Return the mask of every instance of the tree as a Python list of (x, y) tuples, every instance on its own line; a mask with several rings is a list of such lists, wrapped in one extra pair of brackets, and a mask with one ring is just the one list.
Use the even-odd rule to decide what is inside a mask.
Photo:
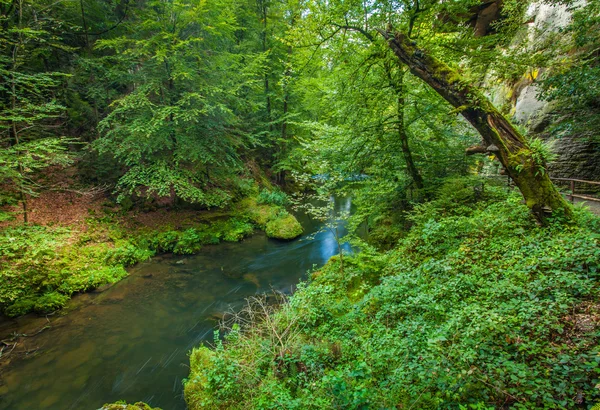
[(49, 48), (53, 48), (68, 52), (72, 50), (64, 45), (45, 25), (57, 24), (53, 19), (39, 19), (33, 3), (28, 3), (22, 0), (14, 0), (8, 8), (3, 2), (1, 9), (5, 28), (0, 31), (0, 119), (0, 168), (0, 177), (5, 184), (4, 188), (7, 192), (2, 199), (3, 203), (21, 202), (24, 223), (28, 223), (28, 211), (27, 198), (38, 193), (39, 187), (35, 179), (40, 171), (52, 165), (67, 165), (71, 160), (64, 145), (72, 140), (54, 136), (54, 129), (58, 127), (57, 119), (65, 108), (57, 102), (56, 92), (65, 77), (63, 73), (47, 70), (44, 63), (45, 55)]
[(238, 25), (236, 15), (236, 2), (226, 0), (221, 2), (173, 2), (153, 1), (140, 12), (139, 20), (133, 23), (138, 27), (129, 35), (97, 42), (96, 48), (110, 50), (121, 57), (118, 65), (113, 69), (132, 74), (132, 82), (125, 94), (112, 103), (112, 111), (100, 123), (101, 136), (94, 145), (102, 153), (110, 153), (125, 166), (126, 170), (119, 182), (120, 193), (142, 196), (176, 197), (186, 201), (207, 206), (221, 206), (229, 201), (230, 195), (227, 190), (228, 179), (240, 171), (239, 149), (248, 147), (256, 142), (251, 129), (246, 128), (243, 117), (247, 104), (251, 105), (248, 95), (254, 95), (259, 87), (265, 59), (263, 53), (241, 52), (236, 45), (236, 33), (243, 28)]
[(423, 80), (462, 114), (481, 135), (488, 150), (494, 153), (522, 193), (526, 203), (540, 222), (546, 223), (551, 215), (561, 213), (568, 218), (572, 217), (571, 208), (552, 183), (545, 169), (546, 165), (543, 159), (532, 148), (525, 138), (490, 102), (481, 91), (463, 79), (457, 71), (421, 49), (405, 35), (399, 32), (393, 34), (387, 31), (380, 30), (381, 35), (387, 40), (390, 47), (401, 62), (407, 65), (412, 74)]
[[(493, 151), (523, 194), (526, 202), (538, 219), (544, 223), (553, 212), (562, 212), (567, 219), (571, 216), (570, 207), (551, 182), (545, 170), (546, 165), (542, 153), (534, 150), (528, 142), (490, 102), (473, 83), (480, 81), (484, 74), (496, 65), (495, 60), (502, 61), (502, 46), (506, 46), (518, 29), (525, 9), (523, 2), (508, 1), (502, 3), (502, 11), (490, 20), (485, 20), (472, 1), (443, 2), (409, 0), (400, 2), (379, 2), (355, 4), (334, 2), (334, 6), (324, 9), (317, 5), (313, 5), (308, 15), (321, 31), (329, 27), (328, 33), (321, 36), (326, 41), (337, 36), (343, 37), (344, 46), (349, 47), (362, 42), (354, 36), (346, 38), (348, 32), (359, 33), (366, 47), (375, 48), (373, 32), (375, 27), (389, 26), (388, 31), (378, 30), (388, 41), (388, 45), (402, 66), (407, 66), (410, 72), (430, 86), (454, 108), (454, 113), (461, 113), (484, 139), (485, 147)], [(473, 79), (445, 63), (434, 55), (443, 53), (454, 60), (454, 65), (468, 70)], [(401, 28), (394, 37), (390, 30), (395, 24)], [(475, 19), (475, 32), (465, 22)], [(427, 46), (419, 49), (414, 39)]]

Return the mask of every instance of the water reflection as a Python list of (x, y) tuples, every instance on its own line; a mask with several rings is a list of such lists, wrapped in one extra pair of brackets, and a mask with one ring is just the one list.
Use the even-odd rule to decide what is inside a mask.
[[(184, 409), (181, 380), (188, 374), (187, 351), (200, 343), (213, 340), (214, 326), (225, 311), (242, 307), (245, 297), (272, 289), (289, 292), (313, 265), (322, 265), (339, 250), (332, 230), (317, 231), (321, 227), (304, 215), (300, 220), (308, 233), (304, 238), (290, 242), (271, 241), (260, 233), (240, 243), (207, 247), (198, 255), (188, 257), (165, 256), (137, 266), (130, 277), (102, 293), (83, 295), (73, 302), (82, 306), (68, 315), (54, 320), (51, 329), (37, 336), (33, 342), (38, 350), (34, 356), (19, 362), (4, 371), (0, 388), (0, 409), (22, 410), (37, 409), (96, 409), (104, 403), (123, 399), (129, 401), (141, 400), (165, 409)], [(350, 210), (351, 199), (341, 199), (334, 204), (337, 212)], [(338, 220), (336, 225), (340, 235), (346, 234), (344, 224)], [(350, 251), (349, 245), (344, 243), (344, 249)], [(23, 325), (23, 318), (14, 325)], [(16, 330), (4, 329), (5, 333)]]

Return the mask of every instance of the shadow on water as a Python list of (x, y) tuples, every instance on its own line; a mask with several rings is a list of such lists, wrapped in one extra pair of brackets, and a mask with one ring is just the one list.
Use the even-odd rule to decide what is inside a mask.
[[(73, 304), (79, 306), (67, 315), (54, 320), (51, 328), (35, 337), (36, 353), (3, 369), (0, 391), (0, 410), (58, 409), (97, 409), (104, 403), (118, 400), (141, 401), (166, 409), (186, 409), (182, 394), (182, 380), (188, 373), (188, 350), (201, 343), (212, 341), (216, 323), (227, 310), (240, 308), (248, 296), (274, 289), (289, 293), (314, 265), (321, 266), (339, 249), (334, 235), (329, 229), (316, 233), (320, 226), (305, 216), (300, 216), (308, 236), (291, 242), (278, 242), (257, 234), (239, 243), (227, 243), (204, 248), (200, 254), (187, 257), (166, 255), (136, 266), (129, 277), (104, 292), (82, 295), (74, 299)], [(350, 210), (350, 198), (341, 198), (335, 202), (337, 210)], [(340, 222), (340, 233), (346, 233)]]

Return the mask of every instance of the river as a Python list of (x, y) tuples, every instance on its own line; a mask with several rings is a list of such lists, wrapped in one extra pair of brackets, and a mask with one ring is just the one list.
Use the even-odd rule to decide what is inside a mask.
[[(196, 345), (211, 342), (219, 318), (227, 311), (239, 309), (247, 297), (273, 289), (289, 293), (311, 268), (322, 265), (339, 250), (335, 237), (330, 230), (319, 231), (320, 225), (305, 216), (299, 216), (307, 235), (292, 242), (271, 241), (261, 232), (239, 243), (225, 243), (203, 248), (199, 254), (185, 257), (173, 255), (160, 256), (133, 268), (129, 277), (104, 291), (77, 296), (71, 303), (68, 314), (50, 320), (51, 327), (27, 341), (32, 351), (27, 358), (15, 361), (3, 369), (0, 385), (0, 410), (57, 409), (98, 409), (105, 403), (119, 400), (142, 401), (165, 410), (184, 409), (182, 381), (188, 374), (188, 352)], [(3, 327), (3, 332), (13, 326), (15, 332), (34, 323), (40, 327), (46, 321), (40, 318), (22, 318)], [(334, 201), (336, 210), (350, 211), (351, 203), (349, 197)], [(343, 224), (339, 223), (340, 233), (344, 232)]]

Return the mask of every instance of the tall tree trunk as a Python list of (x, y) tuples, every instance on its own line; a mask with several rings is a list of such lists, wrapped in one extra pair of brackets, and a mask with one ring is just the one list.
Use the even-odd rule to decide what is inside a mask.
[(411, 73), (425, 82), (430, 86), (468, 120), (481, 135), (486, 144), (494, 147), (495, 154), (506, 169), (507, 173), (521, 191), (527, 205), (541, 223), (547, 223), (549, 215), (562, 213), (566, 218), (572, 218), (572, 211), (569, 204), (556, 189), (544, 168), (545, 164), (540, 164), (535, 161), (530, 147), (526, 139), (515, 128), (491, 103), (478, 88), (471, 85), (446, 64), (418, 48), (413, 41), (403, 34), (397, 32), (393, 34), (379, 29), (380, 34), (387, 40), (389, 46), (400, 61), (408, 66)]
[[(18, 11), (18, 26), (19, 30), (18, 35), (18, 42), (13, 46), (12, 55), (12, 69), (13, 73), (11, 75), (11, 103), (12, 115), (16, 115), (17, 109), (16, 82), (14, 73), (18, 68), (18, 52), (23, 44), (23, 39), (21, 31), (22, 27), (23, 7), (22, 1), (18, 0), (17, 3), (19, 8)], [(23, 220), (24, 224), (28, 224), (28, 211), (25, 182), (25, 171), (19, 158), (17, 162), (18, 170), (20, 177), (18, 190), (23, 211)], [(13, 135), (14, 146), (19, 147), (20, 143), (19, 132), (17, 126), (16, 119), (11, 119), (11, 131)]]
[[(263, 27), (261, 34), (262, 50), (263, 53), (266, 53), (268, 49), (267, 45), (268, 27), (268, 7), (267, 0), (259, 0), (259, 6)], [(266, 71), (264, 75), (264, 86), (266, 101), (267, 121), (269, 124), (269, 130), (272, 134), (273, 130), (271, 100), (269, 78), (269, 71)]]
[(401, 73), (395, 88), (397, 93), (397, 112), (398, 134), (401, 144), (401, 148), (408, 171), (415, 185), (419, 190), (424, 187), (423, 180), (414, 162), (410, 148), (408, 138), (405, 127), (404, 115), (405, 101), (404, 77), (404, 73)]
[[(284, 79), (282, 82), (283, 99), (282, 112), (281, 135), (281, 142), (278, 148), (279, 152), (278, 155), (280, 159), (284, 154), (286, 150), (288, 135), (288, 118), (290, 93), (289, 92), (289, 84), (292, 75), (291, 68), (289, 65), (291, 61), (292, 50), (291, 46), (288, 45), (286, 67), (284, 74)], [(282, 184), (285, 182), (285, 169), (278, 172), (277, 178), (279, 183)], [(293, 26), (293, 20), (291, 24)]]
[(82, 21), (85, 39), (85, 45), (86, 51), (89, 51), (89, 43), (88, 30), (85, 12), (84, 3), (83, 5), (83, 0), (80, 0), (80, 6)]
[(406, 100), (404, 82), (405, 70), (401, 69), (396, 80), (394, 77), (390, 65), (386, 62), (384, 65), (386, 74), (390, 87), (395, 90), (397, 97), (397, 124), (398, 136), (401, 144), (401, 148), (407, 169), (407, 171), (411, 177), (415, 185), (420, 191), (424, 186), (423, 179), (419, 171), (414, 162), (408, 139), (408, 134), (406, 133), (404, 115)]

